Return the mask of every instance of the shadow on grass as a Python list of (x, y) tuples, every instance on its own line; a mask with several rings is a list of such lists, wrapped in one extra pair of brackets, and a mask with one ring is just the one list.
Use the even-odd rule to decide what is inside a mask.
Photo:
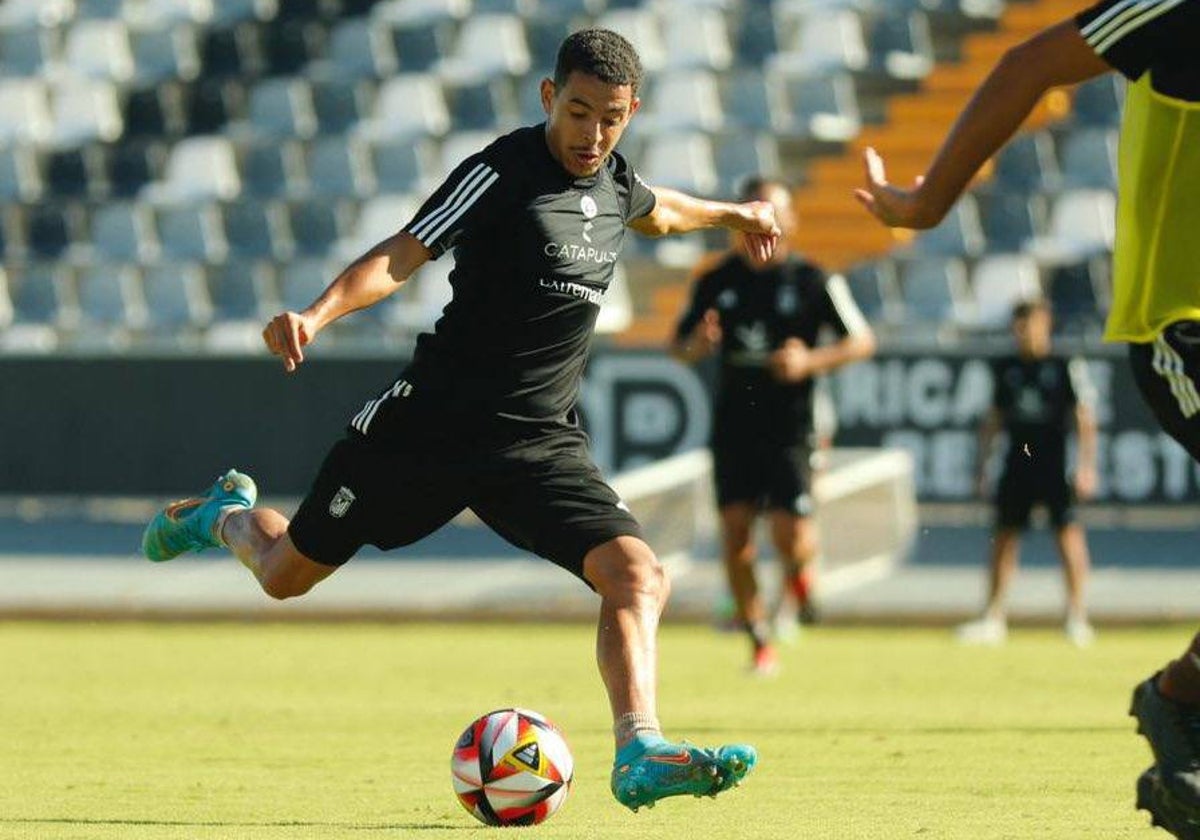
[(270, 821), (248, 822), (211, 820), (203, 821), (137, 819), (99, 819), (62, 817), (58, 818), (0, 818), (0, 825), (82, 825), (105, 826), (136, 826), (222, 828), (262, 828), (301, 827), (332, 828), (367, 831), (428, 830), (454, 830), (473, 831), (481, 829), (485, 826), (455, 825), (428, 823), (356, 823), (313, 821)]

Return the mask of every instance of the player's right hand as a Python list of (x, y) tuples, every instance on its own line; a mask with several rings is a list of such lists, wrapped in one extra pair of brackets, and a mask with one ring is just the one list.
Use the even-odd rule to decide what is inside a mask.
[(315, 331), (309, 321), (301, 314), (288, 311), (275, 316), (268, 324), (262, 334), (264, 342), (271, 353), (282, 358), (285, 370), (290, 373), (294, 371), (298, 365), (304, 361), (303, 347), (309, 344), (315, 335)]
[(945, 211), (940, 212), (930, 205), (926, 192), (921, 189), (924, 180), (919, 176), (911, 189), (898, 188), (888, 182), (883, 159), (874, 148), (867, 147), (863, 155), (865, 187), (854, 190), (854, 195), (861, 204), (882, 223), (890, 227), (913, 229), (924, 229), (932, 227), (939, 222)]

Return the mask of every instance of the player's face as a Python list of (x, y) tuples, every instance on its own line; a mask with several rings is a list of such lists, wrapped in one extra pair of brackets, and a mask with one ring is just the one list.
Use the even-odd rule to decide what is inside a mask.
[(1015, 320), (1013, 324), (1013, 331), (1019, 353), (1026, 356), (1041, 356), (1049, 353), (1051, 346), (1051, 336), (1052, 320), (1049, 312), (1043, 309), (1035, 309), (1026, 316)]
[(574, 70), (559, 90), (551, 79), (544, 79), (541, 84), (542, 105), (547, 115), (547, 142), (552, 156), (571, 174), (577, 177), (592, 176), (598, 171), (617, 144), (630, 119), (640, 105), (630, 85), (611, 85), (591, 75)]

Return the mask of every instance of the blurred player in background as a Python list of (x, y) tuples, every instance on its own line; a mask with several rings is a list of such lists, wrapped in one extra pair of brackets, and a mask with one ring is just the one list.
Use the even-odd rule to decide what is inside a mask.
[[(996, 359), (993, 365), (993, 402), (980, 427), (978, 458), (978, 484), (981, 496), (987, 495), (986, 469), (994, 442), (1001, 429), (1007, 434), (1008, 444), (994, 497), (996, 520), (991, 545), (988, 601), (982, 618), (958, 627), (956, 636), (965, 643), (1000, 644), (1007, 636), (1006, 597), (1018, 564), (1021, 535), (1028, 527), (1033, 507), (1040, 504), (1046, 508), (1063, 568), (1067, 594), (1065, 633), (1074, 644), (1083, 647), (1092, 643), (1095, 634), (1087, 618), (1085, 592), (1090, 562), (1085, 530), (1075, 519), (1075, 499), (1087, 499), (1095, 492), (1096, 428), (1092, 407), (1094, 395), (1084, 360), (1052, 356), (1051, 313), (1044, 301), (1026, 301), (1015, 306), (1011, 325), (1018, 353)], [(1073, 476), (1068, 468), (1067, 445), (1072, 427), (1077, 435), (1077, 456)]]
[[(814, 387), (817, 376), (873, 354), (875, 339), (841, 275), (829, 277), (819, 268), (791, 251), (787, 244), (796, 224), (787, 186), (771, 178), (756, 177), (746, 182), (739, 198), (744, 201), (769, 201), (783, 234), (771, 260), (764, 265), (751, 264), (737, 246), (701, 273), (694, 286), (690, 304), (678, 323), (673, 351), (679, 359), (693, 363), (719, 349), (720, 375), (711, 443), (726, 570), (737, 613), (752, 641), (754, 671), (768, 675), (778, 667), (770, 626), (755, 574), (754, 525), (760, 513), (768, 513), (772, 540), (783, 567), (784, 593), (793, 596), (801, 621), (815, 621), (814, 564), (818, 546), (812, 491), (812, 460), (814, 453)], [(825, 346), (817, 346), (823, 328), (832, 331), (838, 338)]]
[(600, 594), (597, 657), (612, 709), (617, 750), (611, 780), (613, 795), (632, 810), (669, 795), (714, 795), (738, 783), (756, 762), (755, 750), (745, 744), (703, 749), (664, 739), (656, 714), (657, 625), (669, 592), (669, 581), (632, 515), (604, 480), (591, 458), (574, 409), (597, 315), (628, 228), (653, 236), (716, 227), (738, 230), (755, 260), (769, 259), (779, 232), (770, 202), (716, 203), (645, 185), (615, 146), (639, 105), (640, 61), (632, 45), (612, 31), (593, 29), (573, 33), (560, 46), (553, 79), (540, 82), (546, 123), (513, 131), (461, 163), (401, 230), (352, 263), (305, 311), (278, 314), (262, 333), (267, 346), (292, 372), (325, 325), (393, 294), (424, 263), (454, 250), (453, 296), (431, 333), (420, 335), (411, 365), (351, 418), (344, 437), (334, 444), (294, 518), (256, 504), (252, 479), (231, 470), (203, 496), (170, 505), (149, 524), (142, 547), (152, 561), (207, 547), (227, 547), (251, 570), (267, 593), (277, 599), (303, 595), (369, 543), (387, 549), (410, 544), (436, 530), (467, 506), (509, 542), (561, 565)]
[[(909, 190), (889, 185), (881, 158), (870, 148), (866, 155), (866, 185), (856, 196), (884, 224), (927, 229), (943, 217), (985, 160), (996, 154), (1049, 88), (1079, 82), (1115, 70), (1128, 79), (1121, 134), (1113, 299), (1105, 334), (1106, 340), (1130, 343), (1130, 361), (1140, 390), (1164, 429), (1200, 462), (1200, 234), (1200, 50), (1200, 0), (1101, 0), (1072, 18), (1041, 32), (1005, 54), (972, 98), (923, 178)], [(1200, 838), (1200, 637), (1197, 633), (1185, 654), (1136, 687), (1131, 711), (1151, 745), (1156, 763), (1138, 779), (1138, 806), (1150, 811), (1153, 821), (1181, 838)]]

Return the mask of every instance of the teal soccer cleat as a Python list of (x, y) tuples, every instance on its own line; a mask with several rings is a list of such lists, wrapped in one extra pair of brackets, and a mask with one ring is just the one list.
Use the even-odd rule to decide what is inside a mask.
[(738, 785), (758, 761), (756, 750), (750, 745), (727, 745), (710, 749), (695, 747), (685, 742), (677, 744), (665, 742), (650, 747), (639, 756), (614, 768), (611, 781), (612, 792), (619, 802), (635, 812), (642, 806), (652, 807), (657, 800), (678, 795), (712, 796)]
[(248, 509), (254, 505), (257, 495), (256, 485), (249, 476), (231, 469), (214, 483), (204, 495), (174, 502), (168, 505), (151, 520), (142, 535), (142, 551), (149, 560), (159, 562), (169, 560), (185, 552), (220, 547), (221, 543), (214, 533), (214, 527), (222, 509), (231, 506)]

